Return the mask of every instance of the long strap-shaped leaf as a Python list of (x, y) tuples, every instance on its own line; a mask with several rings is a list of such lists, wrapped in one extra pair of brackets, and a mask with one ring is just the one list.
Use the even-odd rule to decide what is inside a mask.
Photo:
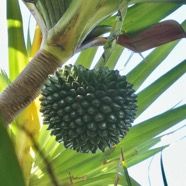
[(81, 52), (77, 59), (75, 63), (75, 65), (83, 65), (84, 67), (89, 69), (95, 57), (95, 55), (98, 49), (98, 47), (93, 47), (95, 48), (91, 48)]
[(185, 73), (186, 69), (186, 60), (185, 60), (179, 64), (171, 70), (157, 80), (153, 83), (138, 94), (138, 105), (140, 105), (139, 109), (137, 111), (137, 115), (139, 115), (159, 97), (163, 92), (167, 89), (175, 82)]
[(177, 3), (186, 3), (185, 0), (131, 0), (130, 4), (131, 2), (131, 4), (136, 3), (157, 3), (159, 2), (164, 3), (162, 2), (166, 3), (168, 2)]
[(9, 74), (11, 81), (15, 79), (17, 76), (23, 69), (26, 65), (28, 61), (26, 48), (24, 40), (23, 27), (22, 22), (22, 18), (19, 6), (18, 0), (7, 0), (7, 10), (8, 30), (8, 43), (9, 51), (8, 49), (9, 61)]
[(159, 134), (185, 119), (186, 107), (186, 105), (184, 105), (177, 108), (173, 109), (172, 109), (163, 113), (159, 115), (149, 119), (136, 125), (131, 128), (128, 134), (125, 138), (121, 143), (122, 146), (123, 144), (124, 150), (125, 152), (130, 149), (135, 147), (153, 138)]
[(35, 4), (43, 18), (43, 19), (46, 24), (47, 29), (49, 29), (53, 27), (59, 20), (63, 15), (70, 4), (72, 0), (56, 0), (52, 1), (42, 0), (37, 0), (35, 3)]
[[(57, 176), (62, 181), (69, 180), (69, 169), (72, 175), (77, 177), (81, 177), (85, 175), (90, 175), (90, 177), (94, 175), (101, 174), (101, 170), (105, 170), (105, 175), (109, 171), (114, 171), (114, 168), (117, 164), (120, 152), (120, 146), (124, 149), (128, 166), (132, 165), (136, 162), (149, 157), (158, 152), (162, 150), (162, 148), (156, 149), (147, 153), (143, 152), (137, 152), (136, 154), (128, 153), (133, 149), (135, 150), (138, 146), (145, 143), (153, 138), (159, 134), (177, 123), (185, 119), (186, 104), (182, 106), (171, 110), (170, 110), (162, 114), (152, 118), (137, 125), (131, 128), (128, 135), (124, 139), (122, 142), (112, 149), (109, 150), (103, 154), (98, 152), (94, 155), (90, 154), (86, 154), (76, 153), (71, 150), (65, 150), (62, 144), (55, 148), (55, 141), (53, 137), (48, 139), (53, 141), (50, 146), (53, 144), (54, 148), (53, 149), (50, 147), (50, 152), (47, 157), (50, 159)], [(42, 182), (46, 183), (51, 180), (46, 175), (38, 180), (36, 177), (32, 177), (31, 181), (34, 186), (34, 183)], [(45, 170), (46, 166), (42, 160), (42, 159), (38, 158), (36, 164), (41, 170)], [(43, 137), (44, 135), (49, 133), (43, 130)], [(36, 172), (39, 171), (39, 169), (36, 169)], [(151, 146), (147, 144), (150, 149)], [(84, 166), (81, 165), (86, 165), (86, 169)], [(154, 146), (154, 143), (150, 144)], [(48, 140), (47, 144), (50, 142)], [(41, 140), (44, 138), (39, 139)]]
[(180, 41), (175, 41), (159, 47), (158, 47), (153, 51), (143, 60), (133, 69), (127, 74), (127, 77), (128, 81), (133, 83), (134, 87), (134, 89), (138, 90), (138, 89), (142, 84), (148, 77), (157, 66), (162, 63), (162, 62), (169, 54), (174, 48), (178, 43)]
[[(153, 51), (143, 60), (130, 72), (127, 75), (127, 77), (128, 81), (133, 83), (134, 84), (134, 88), (137, 90), (148, 77), (155, 68), (165, 59), (178, 43), (180, 41), (178, 40), (159, 47), (158, 47)], [(186, 29), (186, 21), (184, 21), (181, 25), (184, 28), (182, 29)]]

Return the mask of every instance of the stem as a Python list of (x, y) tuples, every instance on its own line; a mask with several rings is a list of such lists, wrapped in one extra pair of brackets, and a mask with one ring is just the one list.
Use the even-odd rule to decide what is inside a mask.
[(7, 124), (11, 123), (24, 108), (25, 108), (39, 95), (41, 87), (48, 77), (48, 75), (54, 72), (61, 64), (59, 60), (60, 59), (58, 59), (48, 52), (44, 50), (40, 50), (36, 56), (32, 59), (26, 67), (14, 81), (0, 94), (0, 113), (2, 117)]

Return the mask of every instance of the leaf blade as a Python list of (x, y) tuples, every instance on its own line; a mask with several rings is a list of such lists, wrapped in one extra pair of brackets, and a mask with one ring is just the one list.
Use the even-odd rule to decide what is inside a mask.
[(175, 67), (162, 76), (157, 80), (154, 82), (149, 86), (143, 90), (138, 94), (138, 103), (140, 106), (138, 110), (137, 111), (137, 115), (139, 115), (153, 103), (162, 93), (166, 90), (175, 82), (185, 73), (186, 69), (186, 60), (185, 60), (179, 64)]
[(15, 186), (15, 183), (20, 186), (25, 186), (25, 185), (22, 172), (18, 163), (12, 143), (8, 135), (5, 125), (0, 118), (0, 147), (1, 151), (0, 156), (0, 163), (1, 167), (0, 172), (0, 177), (1, 183), (2, 185), (11, 186)]
[(9, 64), (9, 74), (11, 81), (15, 79), (17, 76), (23, 69), (26, 65), (28, 61), (26, 48), (24, 40), (23, 28), (22, 23), (22, 18), (18, 1), (12, 0), (7, 0), (7, 10), (8, 30), (8, 44), (9, 50), (8, 48)]

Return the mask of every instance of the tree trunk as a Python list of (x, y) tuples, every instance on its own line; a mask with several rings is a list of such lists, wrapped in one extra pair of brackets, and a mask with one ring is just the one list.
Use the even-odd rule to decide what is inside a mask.
[(61, 61), (54, 56), (48, 52), (42, 49), (37, 54), (29, 63), (26, 67), (19, 75), (0, 95), (0, 112), (1, 116), (7, 124), (11, 123), (23, 109), (27, 107), (39, 94), (43, 84), (47, 79), (49, 74), (54, 73), (55, 70), (61, 65)]

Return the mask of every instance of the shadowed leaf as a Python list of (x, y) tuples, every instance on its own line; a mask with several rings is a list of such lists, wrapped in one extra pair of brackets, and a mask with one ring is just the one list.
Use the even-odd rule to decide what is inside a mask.
[(164, 184), (164, 186), (168, 186), (168, 185), (165, 172), (163, 160), (163, 155), (161, 151), (160, 162), (161, 170), (163, 182)]
[(15, 186), (15, 184), (21, 186), (25, 186), (22, 173), (17, 160), (13, 146), (13, 145), (8, 135), (5, 125), (0, 118), (0, 147), (1, 151), (0, 156), (0, 175), (1, 185), (4, 186)]
[(156, 24), (149, 28), (145, 30), (138, 34), (131, 37), (128, 37), (124, 34), (119, 36), (118, 43), (119, 44), (126, 47), (135, 52), (142, 52), (149, 49), (165, 44), (172, 41), (186, 37), (186, 34), (180, 24), (175, 21), (171, 20), (167, 20), (169, 21), (164, 21), (160, 23)]

